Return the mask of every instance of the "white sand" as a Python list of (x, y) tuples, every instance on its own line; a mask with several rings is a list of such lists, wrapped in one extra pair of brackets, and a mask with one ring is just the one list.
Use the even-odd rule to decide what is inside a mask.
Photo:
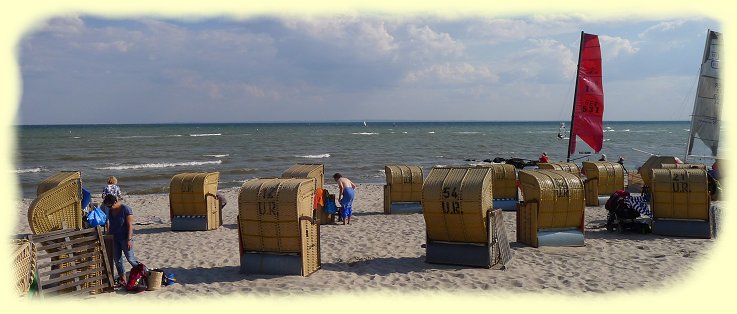
[[(645, 234), (608, 232), (603, 226), (607, 214), (603, 207), (587, 207), (585, 214), (586, 224), (585, 247), (534, 248), (515, 242), (515, 212), (503, 212), (513, 256), (505, 271), (500, 270), (431, 264), (425, 263), (425, 232), (423, 216), (419, 213), (384, 215), (383, 210), (383, 192), (380, 184), (359, 184), (351, 225), (321, 225), (322, 269), (307, 277), (295, 276), (245, 275), (238, 273), (240, 265), (236, 222), (238, 188), (224, 191), (229, 204), (223, 210), (224, 226), (212, 231), (171, 232), (169, 221), (168, 194), (127, 196), (125, 203), (132, 207), (137, 222), (154, 221), (160, 218), (165, 222), (134, 226), (134, 251), (139, 260), (150, 268), (162, 268), (176, 275), (178, 284), (134, 295), (121, 291), (99, 295), (93, 298), (184, 298), (192, 296), (244, 295), (309, 295), (340, 292), (406, 292), (429, 291), (451, 292), (464, 291), (530, 292), (563, 294), (618, 291), (649, 290), (684, 284), (681, 279), (709, 254), (715, 240), (667, 237)], [(26, 211), (31, 200), (25, 200), (17, 205), (20, 212), (17, 233), (29, 233)], [(336, 193), (336, 184), (326, 186), (331, 193)]]

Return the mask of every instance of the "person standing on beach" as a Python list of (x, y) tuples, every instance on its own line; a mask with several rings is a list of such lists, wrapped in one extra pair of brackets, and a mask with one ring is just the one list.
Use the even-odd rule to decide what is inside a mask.
[(356, 185), (350, 180), (344, 177), (339, 173), (335, 173), (333, 177), (338, 185), (339, 195), (338, 199), (342, 207), (341, 216), (343, 219), (343, 224), (350, 224), (350, 219), (352, 215), (352, 204), (355, 197), (355, 191)]
[(103, 205), (111, 209), (106, 224), (107, 233), (113, 235), (113, 259), (118, 275), (118, 283), (124, 285), (126, 280), (125, 277), (125, 268), (123, 264), (122, 256), (124, 255), (127, 260), (132, 267), (136, 267), (139, 263), (134, 255), (132, 242), (133, 228), (133, 213), (130, 207), (121, 203), (115, 195), (109, 194), (104, 197)]
[(102, 197), (103, 199), (109, 194), (116, 196), (116, 198), (121, 199), (122, 197), (122, 193), (118, 185), (117, 184), (117, 178), (114, 176), (109, 176), (107, 179), (107, 184), (103, 189), (102, 193)]

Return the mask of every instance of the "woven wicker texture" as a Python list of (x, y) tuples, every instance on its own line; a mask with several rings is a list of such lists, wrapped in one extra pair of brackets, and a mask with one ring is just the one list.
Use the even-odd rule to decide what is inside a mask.
[(323, 188), (324, 184), (324, 164), (297, 164), (292, 166), (286, 170), (282, 173), (281, 178), (314, 178), (316, 184), (315, 188)]
[(390, 202), (420, 202), (422, 197), (423, 173), (421, 166), (411, 165), (386, 165), (385, 168), (386, 182), (390, 189)]
[(487, 165), (483, 165), (477, 166), (491, 169), (492, 177), (492, 193), (495, 199), (517, 199), (518, 195), (517, 191), (518, 191), (516, 180), (517, 180), (517, 173), (514, 165), (508, 164), (491, 164)]
[(38, 234), (61, 229), (64, 227), (69, 228), (82, 228), (81, 187), (81, 180), (69, 180), (44, 192), (39, 196), (30, 204), (28, 212), (28, 219), (31, 230), (33, 234)]
[(709, 198), (707, 176), (706, 171), (701, 169), (651, 169), (652, 212), (655, 219), (669, 218), (676, 219), (690, 219), (709, 220)]
[(312, 239), (317, 236), (317, 226), (308, 221), (299, 219), (304, 217), (311, 219), (313, 211), (314, 179), (258, 179), (248, 181), (241, 187), (238, 200), (240, 230), (242, 246), (246, 251), (277, 252), (285, 252), (298, 253), (311, 243), (320, 239)]
[(676, 164), (675, 156), (656, 156), (654, 155), (649, 158), (643, 164), (638, 170), (638, 172), (641, 176), (645, 185), (650, 186), (651, 176), (651, 169), (660, 169), (662, 166), (662, 164)]
[(699, 163), (692, 163), (676, 164), (672, 164), (664, 163), (666, 164), (661, 164), (661, 169), (691, 169), (695, 167), (698, 169), (707, 170), (707, 166), (705, 164)]
[(170, 218), (177, 216), (207, 216), (207, 230), (217, 229), (221, 224), (219, 203), (217, 196), (219, 172), (212, 172), (210, 173), (183, 173), (175, 175), (171, 180), (169, 197), (170, 203)]
[(582, 165), (583, 170), (587, 177), (588, 182), (586, 184), (592, 183), (597, 185), (598, 195), (608, 195), (614, 193), (615, 191), (624, 189), (624, 175), (625, 177), (624, 167), (618, 163), (602, 161), (584, 161)]
[(583, 183), (578, 176), (567, 172), (558, 170), (522, 170), (518, 172), (524, 203), (537, 202), (538, 206), (537, 229), (582, 227), (585, 205)]
[(488, 243), (486, 228), (487, 210), (491, 209), (492, 201), (492, 176), (490, 168), (472, 167), (455, 167), (451, 168), (435, 167), (430, 172), (424, 183), (422, 193), (422, 205), (428, 240), (473, 243)]
[[(81, 180), (81, 173), (78, 171), (62, 171), (52, 176), (45, 179), (37, 186), (37, 196), (39, 196), (43, 193), (67, 181), (77, 180)], [(80, 189), (81, 187), (81, 181), (80, 183)]]
[(13, 262), (11, 266), (11, 272), (15, 275), (14, 279), (16, 284), (16, 291), (20, 296), (27, 294), (30, 288), (36, 269), (36, 253), (33, 247), (29, 241), (24, 239), (25, 240), (14, 240)]
[(580, 167), (576, 163), (572, 162), (560, 162), (556, 163), (539, 163), (537, 168), (544, 170), (558, 170), (567, 172), (572, 174), (579, 175), (580, 173)]

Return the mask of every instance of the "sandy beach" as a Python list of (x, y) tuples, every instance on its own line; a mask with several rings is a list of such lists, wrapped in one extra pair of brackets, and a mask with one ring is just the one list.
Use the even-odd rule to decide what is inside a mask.
[[(585, 247), (547, 247), (535, 248), (516, 242), (515, 212), (504, 212), (505, 227), (513, 256), (505, 270), (499, 270), (425, 263), (425, 228), (422, 213), (383, 214), (383, 193), (381, 184), (358, 184), (353, 220), (350, 225), (322, 225), (320, 237), (322, 268), (308, 277), (294, 276), (246, 275), (238, 273), (240, 267), (236, 220), (238, 188), (223, 191), (229, 203), (223, 210), (224, 225), (218, 229), (210, 231), (174, 232), (170, 230), (168, 194), (128, 195), (123, 202), (132, 207), (135, 216), (134, 235), (134, 251), (139, 260), (150, 268), (162, 268), (176, 275), (178, 283), (159, 290), (136, 294), (120, 291), (91, 296), (96, 299), (139, 298), (171, 299), (216, 296), (297, 296), (342, 293), (386, 292), (393, 293), (436, 292), (551, 293), (561, 295), (569, 295), (587, 292), (643, 292), (686, 284), (683, 279), (692, 274), (694, 268), (708, 258), (716, 240), (669, 237), (646, 234), (608, 232), (605, 227), (606, 213), (604, 207), (587, 207), (585, 211)], [(18, 216), (16, 234), (30, 233), (26, 215), (31, 199), (17, 203)], [(337, 193), (337, 185), (325, 185), (331, 193)], [(101, 202), (97, 195), (92, 202)], [(718, 209), (722, 202), (713, 202)]]

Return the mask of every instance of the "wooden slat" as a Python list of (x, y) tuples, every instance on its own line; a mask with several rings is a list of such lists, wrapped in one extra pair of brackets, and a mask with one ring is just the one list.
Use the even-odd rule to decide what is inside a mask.
[[(83, 277), (87, 275), (96, 274), (100, 272), (99, 270), (95, 269), (88, 269), (84, 271), (72, 271), (71, 274), (64, 274), (58, 277), (44, 281), (44, 285), (47, 286), (50, 284), (56, 283), (61, 281), (77, 279), (81, 279), (81, 277)], [(89, 278), (95, 278), (100, 276), (102, 275), (97, 275)]]
[(71, 257), (45, 263), (38, 263), (38, 268), (50, 266), (56, 266), (64, 263), (71, 262), (79, 260), (83, 258), (92, 258), (99, 252), (90, 252), (82, 254), (76, 255), (75, 255)]
[(41, 241), (37, 242), (36, 240), (31, 240), (37, 243), (38, 251), (45, 250), (52, 250), (60, 248), (66, 246), (68, 246), (80, 243), (97, 241), (97, 235), (91, 234), (82, 238), (77, 238), (66, 240), (61, 239), (55, 240), (60, 242), (56, 242), (48, 243), (51, 241)]
[[(77, 287), (78, 288), (82, 286), (83, 284), (88, 283), (99, 281), (100, 279), (96, 277), (91, 277), (84, 280), (70, 282), (70, 283), (60, 285), (53, 287), (47, 288), (44, 290), (46, 294), (51, 293), (60, 290), (66, 289), (73, 288)], [(104, 286), (96, 286), (95, 290), (100, 289)]]
[[(86, 252), (90, 250), (96, 250), (100, 245), (94, 242), (89, 242), (91, 243), (86, 243), (80, 246), (74, 246), (67, 249), (50, 252), (46, 249), (47, 253), (42, 255), (37, 255), (37, 259), (43, 259), (57, 257), (63, 255)], [(42, 247), (39, 251), (44, 250)]]
[(89, 228), (80, 230), (70, 229), (65, 229), (57, 230), (46, 233), (33, 235), (29, 235), (29, 240), (36, 242), (43, 242), (51, 240), (56, 240), (65, 238), (70, 237), (76, 237), (74, 236), (89, 234), (94, 232), (94, 228)]
[(66, 296), (73, 296), (86, 295), (93, 291), (101, 290), (104, 292), (111, 292), (115, 290), (111, 287), (99, 286), (92, 286), (85, 288), (69, 293), (63, 295)]

